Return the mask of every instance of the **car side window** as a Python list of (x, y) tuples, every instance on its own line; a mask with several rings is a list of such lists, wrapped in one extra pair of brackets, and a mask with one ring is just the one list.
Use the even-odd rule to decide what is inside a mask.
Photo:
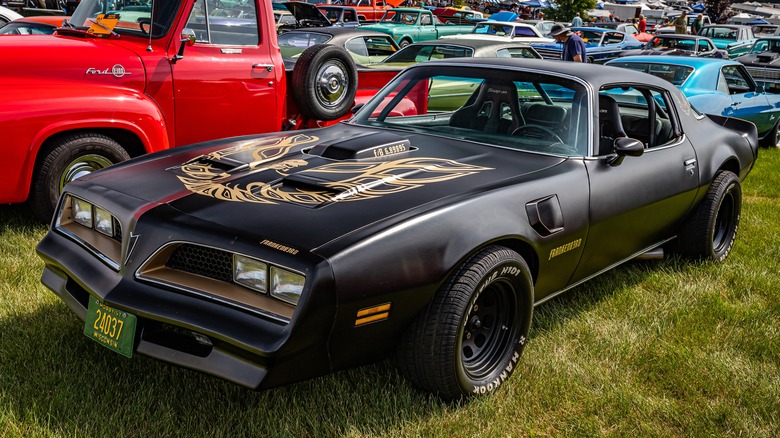
[(355, 16), (354, 11), (350, 10), (345, 10), (343, 16), (345, 18), (343, 18), (345, 22), (353, 22), (357, 21), (356, 17)]
[(219, 45), (253, 46), (259, 44), (256, 4), (252, 2), (229, 9), (217, 8), (214, 2), (208, 2), (204, 0), (196, 0), (186, 26), (194, 31), (196, 36), (196, 43)]
[(670, 100), (665, 92), (661, 92), (650, 88), (640, 88), (622, 85), (618, 86), (613, 85), (608, 88), (601, 90), (599, 94), (599, 134), (600, 138), (599, 155), (607, 155), (612, 153), (615, 138), (628, 137), (641, 141), (648, 149), (666, 145), (676, 138), (676, 120), (670, 116)]
[(619, 33), (613, 32), (609, 32), (605, 34), (605, 36), (603, 42), (604, 45), (609, 44), (617, 44), (622, 42), (623, 40), (623, 35)]
[(350, 52), (359, 56), (368, 57), (368, 52), (365, 41), (364, 42), (363, 38), (357, 37), (359, 38), (354, 38), (350, 40), (345, 43), (345, 48)]
[(423, 15), (421, 18), (420, 24), (423, 25), (432, 25), (432, 21), (431, 17), (427, 15)]
[(537, 58), (533, 50), (529, 48), (504, 48), (496, 51), (496, 57), (501, 58)]
[[(721, 69), (721, 75), (727, 84), (728, 94), (738, 94), (753, 91), (750, 81), (745, 76), (743, 72), (736, 66), (726, 66)], [(720, 83), (719, 88), (720, 90)]]

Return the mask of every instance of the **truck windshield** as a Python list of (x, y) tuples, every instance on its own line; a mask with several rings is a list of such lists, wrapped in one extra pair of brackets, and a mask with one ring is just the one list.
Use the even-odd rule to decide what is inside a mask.
[[(73, 14), (70, 23), (77, 28), (86, 29), (93, 25), (100, 14), (117, 14), (118, 19), (112, 30), (117, 33), (144, 36), (148, 37), (150, 31), (154, 38), (166, 35), (172, 25), (178, 9), (181, 4), (181, 0), (81, 0)], [(109, 27), (113, 25), (109, 20), (103, 23)]]

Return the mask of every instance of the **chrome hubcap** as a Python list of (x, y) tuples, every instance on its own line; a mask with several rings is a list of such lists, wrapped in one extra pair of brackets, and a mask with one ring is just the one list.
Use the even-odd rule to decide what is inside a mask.
[(337, 106), (346, 98), (348, 85), (346, 69), (343, 63), (337, 60), (332, 60), (325, 63), (318, 72), (317, 79), (316, 95), (318, 100), (326, 107), (333, 107)]
[(66, 166), (60, 178), (59, 185), (60, 193), (65, 185), (70, 182), (97, 170), (111, 166), (113, 163), (111, 160), (104, 156), (96, 154), (87, 154), (76, 158)]

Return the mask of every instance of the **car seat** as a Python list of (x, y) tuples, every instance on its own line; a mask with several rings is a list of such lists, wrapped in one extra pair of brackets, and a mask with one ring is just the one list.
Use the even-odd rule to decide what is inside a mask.
[(628, 137), (623, 127), (618, 104), (612, 97), (604, 94), (599, 94), (599, 101), (598, 120), (600, 132), (599, 155), (607, 155), (613, 153), (614, 139), (621, 137)]
[(502, 83), (484, 82), (478, 91), (473, 103), (467, 101), (466, 105), (453, 112), (450, 121), (450, 126), (484, 131), (493, 133), (510, 134), (524, 122), (520, 111), (516, 86), (512, 82)]

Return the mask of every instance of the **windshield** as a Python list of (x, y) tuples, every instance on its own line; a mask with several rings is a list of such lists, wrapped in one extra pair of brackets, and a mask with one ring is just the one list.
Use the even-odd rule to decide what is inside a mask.
[(603, 32), (599, 32), (587, 30), (578, 31), (583, 42), (588, 43), (599, 44), (603, 35)]
[(425, 45), (421, 44), (408, 46), (387, 58), (384, 63), (410, 63), (421, 62), (433, 59), (441, 59), (463, 57), (473, 57), (473, 49), (465, 47), (452, 45)]
[(411, 68), (397, 77), (356, 114), (351, 123), (380, 128), (395, 129), (481, 143), (488, 147), (503, 147), (528, 151), (570, 156), (585, 156), (588, 149), (588, 94), (584, 84), (562, 77), (514, 69), (461, 67), (425, 65), (425, 67)]
[[(115, 33), (143, 36), (149, 37), (150, 27), (152, 30), (152, 37), (160, 37), (166, 35), (172, 24), (182, 0), (154, 0), (154, 8), (152, 8), (152, 0), (81, 0), (69, 21), (73, 26), (85, 30), (92, 26), (98, 14), (117, 14), (118, 21), (113, 29)], [(154, 20), (152, 20), (152, 9), (154, 9)]]
[(660, 64), (635, 62), (613, 62), (608, 65), (626, 68), (651, 74), (667, 81), (677, 86), (682, 86), (694, 70), (692, 67), (679, 65)]
[(668, 37), (656, 36), (648, 43), (647, 47), (653, 48), (661, 50), (673, 49), (691, 51), (697, 51), (696, 47), (697, 41), (694, 39), (684, 39), (672, 37)]

